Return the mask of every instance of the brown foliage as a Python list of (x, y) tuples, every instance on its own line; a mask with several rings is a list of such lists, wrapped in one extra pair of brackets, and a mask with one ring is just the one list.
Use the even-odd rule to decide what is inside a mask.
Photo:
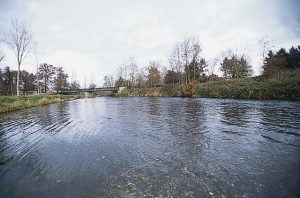
[(196, 93), (197, 87), (197, 82), (193, 81), (193, 82), (188, 83), (184, 91), (184, 95), (188, 96), (192, 96)]

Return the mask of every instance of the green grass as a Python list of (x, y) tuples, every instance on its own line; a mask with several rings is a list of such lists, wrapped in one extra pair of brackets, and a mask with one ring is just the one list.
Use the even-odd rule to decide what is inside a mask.
[(231, 80), (216, 82), (212, 82), (200, 84), (196, 93), (200, 97), (223, 98), (250, 99), (279, 99), (300, 100), (300, 77), (294, 76), (288, 76), (290, 77), (278, 78), (273, 78), (265, 79), (257, 77), (255, 78), (235, 79)]
[(73, 95), (39, 95), (37, 96), (0, 96), (0, 113), (1, 113), (22, 109), (32, 107), (45, 105), (55, 103), (62, 103), (60, 102), (77, 99), (80, 97)]

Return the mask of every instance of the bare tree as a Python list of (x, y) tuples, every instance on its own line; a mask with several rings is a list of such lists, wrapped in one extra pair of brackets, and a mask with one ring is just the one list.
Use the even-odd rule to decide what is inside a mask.
[(195, 37), (191, 39), (191, 48), (192, 60), (191, 64), (192, 62), (192, 66), (193, 72), (192, 70), (193, 76), (193, 81), (197, 80), (196, 79), (196, 75), (197, 71), (196, 73), (197, 68), (196, 68), (198, 63), (200, 62), (200, 54), (202, 50), (201, 47), (200, 43), (197, 37)]
[(118, 77), (119, 79), (123, 79), (122, 87), (123, 86), (129, 86), (130, 78), (131, 77), (129, 73), (127, 72), (130, 72), (130, 62), (134, 63), (135, 62), (134, 58), (130, 58), (128, 59), (124, 59), (123, 63), (119, 66), (118, 71)]
[(160, 85), (161, 83), (161, 79), (160, 70), (161, 66), (159, 61), (151, 61), (150, 60), (149, 65), (147, 69), (148, 73), (147, 78), (148, 76), (148, 83), (150, 87)]
[(114, 85), (114, 81), (112, 76), (106, 75), (105, 74), (104, 79), (103, 87), (113, 87)]
[(38, 72), (39, 68), (39, 63), (37, 53), (37, 44), (35, 40), (34, 45), (34, 52), (36, 64), (36, 74), (37, 88), (37, 95), (41, 94), (40, 93), (40, 84)]
[(190, 76), (189, 73), (188, 67), (191, 59), (191, 38), (187, 38), (182, 42), (181, 46), (182, 54), (181, 53), (182, 57), (182, 58), (186, 72), (185, 79), (186, 84), (187, 84), (189, 80), (188, 77)]
[(128, 65), (126, 61), (127, 60), (124, 60), (123, 67), (123, 73), (126, 86), (129, 86), (128, 75)]
[[(160, 69), (161, 80), (162, 79), (164, 79), (164, 78), (168, 72), (168, 71), (167, 67), (162, 65)], [(163, 84), (163, 80), (162, 81)]]
[(117, 80), (119, 78), (123, 78), (123, 67), (120, 65), (117, 70), (116, 74), (117, 76)]
[(141, 87), (146, 85), (146, 79), (147, 77), (145, 73), (147, 69), (148, 68), (140, 68), (137, 74), (136, 78), (136, 82), (137, 86)]
[(258, 39), (258, 42), (261, 47), (261, 53), (262, 61), (264, 61), (268, 52), (269, 52), (272, 47), (272, 43), (271, 40), (269, 40), (267, 36), (263, 37), (262, 37)]
[(169, 57), (169, 63), (172, 71), (176, 71), (176, 73), (180, 75), (179, 79), (181, 84), (182, 83), (183, 83), (182, 75), (183, 71), (183, 63), (181, 57), (182, 57), (180, 45), (181, 44), (177, 43), (172, 50)]
[(20, 72), (20, 68), (23, 61), (28, 53), (32, 37), (32, 35), (30, 31), (28, 26), (23, 22), (18, 21), (18, 20), (19, 19), (15, 18), (11, 21), (11, 26), (4, 36), (4, 42), (11, 48), (15, 55), (17, 59), (18, 68), (17, 77), (17, 96), (19, 96), (19, 88)]
[(129, 60), (128, 64), (129, 72), (130, 72), (129, 75), (132, 86), (133, 87), (135, 86), (136, 82), (136, 77), (138, 70), (138, 65), (134, 57), (130, 57)]
[(263, 67), (264, 63), (264, 62), (266, 58), (269, 51), (274, 47), (271, 40), (269, 40), (267, 36), (263, 37), (262, 37), (258, 39), (258, 42), (261, 48), (260, 57), (261, 55), (261, 64)]
[(221, 60), (217, 57), (216, 56), (213, 60), (212, 64), (209, 64), (209, 74), (212, 78), (215, 74), (215, 70), (218, 65), (220, 61)]

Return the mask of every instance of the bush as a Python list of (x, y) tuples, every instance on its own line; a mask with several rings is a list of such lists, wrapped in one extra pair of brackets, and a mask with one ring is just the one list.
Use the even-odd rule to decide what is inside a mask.
[(198, 86), (197, 93), (200, 97), (213, 97), (226, 98), (249, 99), (285, 99), (300, 100), (300, 77), (294, 74), (292, 75), (279, 78), (270, 78), (264, 79), (256, 77), (252, 78), (238, 79), (228, 80), (221, 82), (215, 82), (203, 83)]
[(194, 95), (195, 95), (197, 88), (197, 82), (191, 82), (187, 84), (184, 91), (184, 95), (186, 96), (190, 96), (190, 97)]

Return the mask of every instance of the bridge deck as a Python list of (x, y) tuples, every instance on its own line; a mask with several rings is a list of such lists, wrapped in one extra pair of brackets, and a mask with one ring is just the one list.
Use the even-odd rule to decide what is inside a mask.
[(96, 88), (80, 89), (63, 89), (57, 90), (57, 93), (76, 93), (87, 92), (91, 93), (98, 92), (109, 91), (116, 92), (118, 91), (118, 87), (104, 87), (100, 88)]

